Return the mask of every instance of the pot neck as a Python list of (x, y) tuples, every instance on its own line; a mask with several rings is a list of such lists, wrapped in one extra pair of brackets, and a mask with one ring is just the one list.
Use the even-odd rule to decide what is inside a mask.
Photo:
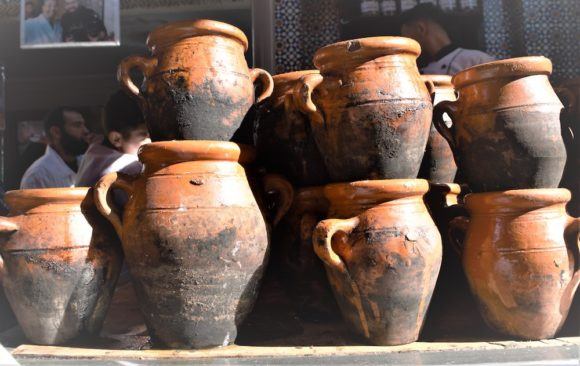
[(537, 210), (543, 212), (551, 211), (558, 212), (565, 212), (565, 204), (570, 201), (571, 196), (570, 192), (565, 189), (555, 188), (557, 189), (536, 189), (514, 190), (499, 192), (468, 194), (465, 198), (465, 204), (471, 215), (518, 215)]

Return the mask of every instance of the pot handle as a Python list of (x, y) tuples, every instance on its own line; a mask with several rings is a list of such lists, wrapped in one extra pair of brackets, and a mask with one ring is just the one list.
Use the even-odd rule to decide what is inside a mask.
[(346, 266), (339, 255), (332, 249), (332, 239), (337, 232), (342, 232), (348, 235), (359, 225), (360, 220), (357, 216), (352, 218), (343, 220), (341, 219), (329, 219), (321, 221), (314, 230), (312, 238), (314, 250), (318, 257), (329, 267), (337, 270), (342, 273), (346, 273), (347, 269)]
[(317, 123), (324, 123), (324, 117), (315, 103), (312, 98), (312, 93), (324, 80), (322, 75), (318, 74), (309, 74), (300, 78), (294, 87), (292, 95), (294, 99), (294, 102), (299, 111), (309, 116), (311, 120)]
[(279, 194), (277, 206), (273, 221), (273, 226), (276, 226), (286, 214), (292, 205), (294, 197), (294, 189), (290, 182), (281, 176), (276, 174), (268, 174), (263, 177), (263, 185), (266, 193), (275, 192)]
[(10, 218), (6, 217), (0, 217), (0, 235), (9, 235), (19, 230), (19, 226), (13, 221)]
[(575, 272), (580, 272), (580, 218), (574, 218), (568, 215), (565, 235), (566, 237), (566, 241), (568, 245), (574, 254), (575, 260)]
[(451, 245), (460, 258), (463, 256), (465, 235), (466, 235), (470, 221), (465, 208), (461, 205), (454, 205), (447, 207), (446, 212), (449, 221), (447, 234)]
[(117, 212), (119, 211), (115, 206), (111, 207), (111, 193), (113, 188), (118, 188), (126, 192), (130, 196), (133, 192), (133, 182), (137, 178), (118, 172), (108, 174), (103, 177), (96, 183), (94, 191), (94, 201), (97, 208), (100, 213), (111, 222), (119, 237), (122, 238), (122, 222), (121, 218)]
[(136, 86), (130, 76), (130, 71), (135, 68), (139, 69), (143, 73), (145, 80), (151, 77), (158, 63), (158, 59), (141, 56), (133, 55), (122, 60), (117, 69), (117, 79), (124, 91), (128, 93), (128, 94), (137, 98), (142, 102), (144, 102), (144, 98), (140, 91), (139, 87)]
[(555, 89), (557, 95), (564, 105), (564, 107), (570, 114), (574, 114), (575, 109), (577, 108), (576, 101), (576, 97), (574, 92), (568, 88), (566, 87), (560, 87)]
[(255, 84), (257, 80), (259, 80), (263, 88), (262, 92), (259, 97), (258, 96), (256, 100), (256, 104), (261, 102), (272, 95), (274, 88), (274, 82), (270, 73), (265, 70), (258, 68), (254, 68), (250, 70), (250, 76), (253, 83)]
[[(437, 130), (447, 141), (454, 152), (455, 152), (456, 148), (454, 140), (455, 130), (455, 120), (454, 114), (457, 109), (457, 101), (442, 101), (434, 106), (433, 117), (433, 121), (434, 125)], [(447, 113), (450, 117), (452, 121), (451, 127), (448, 127), (443, 119), (443, 113)]]
[(429, 80), (425, 80), (424, 82), (427, 88), (431, 98), (431, 102), (434, 103), (436, 90), (433, 81)]

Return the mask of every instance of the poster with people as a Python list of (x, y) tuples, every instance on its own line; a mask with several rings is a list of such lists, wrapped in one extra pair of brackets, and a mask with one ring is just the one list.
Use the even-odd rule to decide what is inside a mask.
[(120, 44), (120, 9), (119, 0), (21, 0), (21, 24), (20, 28), (21, 48), (83, 47), (100, 46), (116, 46)]

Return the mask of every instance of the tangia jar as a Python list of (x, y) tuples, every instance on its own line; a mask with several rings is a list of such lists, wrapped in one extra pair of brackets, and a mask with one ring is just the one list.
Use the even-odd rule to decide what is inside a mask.
[(326, 185), (325, 194), (330, 201), (329, 218), (318, 224), (313, 235), (314, 250), (324, 263), (330, 283), (345, 321), (358, 333), (374, 345), (400, 345), (417, 341), (440, 269), (442, 254), (441, 237), (423, 201), (423, 196), (428, 190), (428, 182), (424, 180), (376, 180)]
[(34, 343), (45, 345), (61, 344), (82, 335), (99, 333), (119, 274), (123, 256), (116, 234), (110, 224), (95, 214), (94, 206), (86, 205), (88, 188), (54, 188), (11, 191), (6, 193), (5, 199), (10, 208), (9, 217), (0, 217), (0, 252), (3, 262), (3, 287), (9, 302), (26, 337)]
[(314, 63), (320, 71), (320, 75), (314, 74), (304, 76), (297, 86), (296, 101), (299, 108), (309, 114), (316, 143), (322, 155), (332, 182), (349, 182), (368, 179), (416, 178), (424, 153), (432, 117), (432, 104), (430, 94), (419, 74), (416, 64), (416, 59), (420, 53), (420, 45), (413, 40), (399, 37), (373, 37), (335, 43), (319, 49), (314, 56)]
[[(117, 228), (145, 321), (153, 340), (173, 348), (203, 348), (227, 345), (235, 341), (238, 327), (252, 308), (268, 258), (268, 239), (266, 223), (250, 187), (242, 164), (248, 163), (251, 157), (246, 156), (237, 144), (217, 141), (173, 141), (151, 143), (140, 148), (139, 159), (145, 165), (142, 174), (133, 178), (114, 173), (104, 177), (96, 184), (95, 199), (98, 208)], [(113, 188), (124, 189), (130, 197), (121, 218), (106, 202)]]
[(316, 145), (307, 115), (297, 109), (293, 96), (296, 84), (302, 76), (319, 73), (318, 70), (303, 70), (273, 76), (274, 84), (273, 94), (260, 105), (254, 138), (259, 159), (269, 172), (283, 174), (294, 184), (300, 187), (309, 187), (328, 183), (328, 175), (321, 155)]
[(307, 321), (321, 322), (328, 321), (334, 321), (340, 318), (339, 311), (327, 279), (323, 264), (313, 250), (312, 245), (312, 234), (317, 224), (326, 217), (329, 207), (329, 203), (325, 196), (323, 186), (302, 188), (297, 190), (292, 206), (286, 215), (274, 231), (272, 252), (275, 256), (274, 263), (278, 263), (280, 281), (289, 294), (293, 305), (298, 312), (299, 317)]
[(453, 234), (460, 238), (467, 227), (463, 244), (463, 266), (472, 291), (478, 301), (482, 314), (489, 325), (502, 333), (528, 340), (552, 338), (562, 326), (569, 311), (571, 302), (580, 280), (579, 241), (580, 220), (567, 216), (564, 205), (570, 200), (570, 192), (564, 189), (528, 189), (466, 195), (466, 206), (469, 212), (469, 218), (459, 217), (450, 222)]
[[(461, 174), (473, 192), (482, 192), (534, 188), (557, 188), (560, 181), (566, 160), (566, 152), (561, 134), (560, 119), (561, 104), (548, 79), (552, 69), (551, 61), (543, 57), (523, 57), (492, 62), (472, 67), (456, 74), (452, 81), (459, 95), (457, 101), (443, 101), (435, 107), (434, 122), (437, 129), (448, 141), (452, 149)], [(452, 126), (448, 127), (442, 117), (445, 112), (452, 118)]]
[[(453, 183), (457, 170), (452, 151), (447, 141), (440, 134), (432, 123), (430, 130), (425, 152), (419, 173), (419, 178), (426, 179), (434, 183)], [(422, 75), (423, 80), (432, 84), (434, 92), (434, 98), (433, 105), (445, 100), (453, 101), (456, 100), (455, 91), (451, 82), (451, 76), (445, 75)], [(451, 121), (444, 121), (448, 123)]]
[[(147, 45), (152, 54), (152, 57), (130, 56), (122, 61), (118, 69), (118, 79), (122, 87), (139, 101), (153, 141), (193, 139), (229, 141), (240, 126), (245, 115), (256, 100), (259, 102), (271, 94), (273, 87), (271, 76), (265, 71), (260, 69), (249, 69), (244, 54), (248, 48), (248, 39), (241, 30), (229, 24), (210, 20), (197, 20), (170, 23), (159, 27), (152, 31), (147, 40)], [(141, 88), (137, 87), (130, 78), (130, 70), (137, 67), (143, 74), (144, 78)], [(255, 99), (254, 84), (258, 79), (261, 83), (263, 92)]]

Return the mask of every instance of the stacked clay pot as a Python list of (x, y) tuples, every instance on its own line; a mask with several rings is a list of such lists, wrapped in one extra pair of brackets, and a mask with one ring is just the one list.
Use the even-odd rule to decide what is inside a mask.
[(92, 197), (87, 194), (88, 188), (56, 188), (12, 191), (6, 194), (5, 199), (10, 208), (8, 217), (0, 217), (0, 253), (3, 263), (1, 267), (4, 291), (24, 333), (29, 340), (37, 344), (48, 345), (62, 344), (82, 335), (98, 335), (108, 308), (121, 267), (122, 255), (120, 245), (112, 227), (98, 214), (92, 202)]

